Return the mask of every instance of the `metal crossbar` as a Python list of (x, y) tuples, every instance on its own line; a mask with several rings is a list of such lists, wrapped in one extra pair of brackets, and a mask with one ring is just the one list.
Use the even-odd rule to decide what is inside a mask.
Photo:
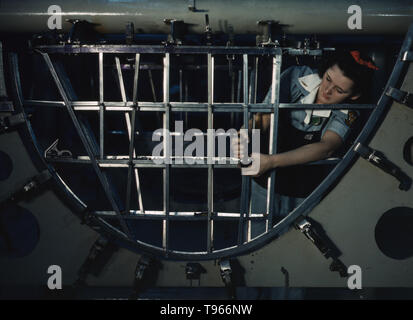
[[(374, 104), (341, 104), (337, 105), (325, 104), (296, 104), (279, 103), (279, 109), (295, 109), (332, 110), (348, 110), (352, 109), (363, 110), (372, 110), (377, 106)], [(208, 112), (208, 103), (184, 102), (170, 102), (169, 107), (171, 112), (178, 112), (182, 111), (191, 112)], [(240, 103), (214, 103), (213, 108), (213, 113), (224, 113), (233, 112), (244, 113), (244, 104)], [(105, 112), (124, 112), (133, 110), (133, 101), (125, 102), (105, 102)], [(75, 111), (99, 111), (100, 101), (72, 101), (72, 105)], [(23, 104), (27, 107), (34, 106), (64, 108), (64, 102), (58, 101), (34, 100), (25, 100)], [(164, 103), (148, 102), (143, 101), (139, 103), (139, 111), (144, 112), (165, 112)], [(254, 113), (260, 112), (263, 113), (273, 113), (273, 106), (261, 103), (252, 103), (248, 105), (249, 112)]]

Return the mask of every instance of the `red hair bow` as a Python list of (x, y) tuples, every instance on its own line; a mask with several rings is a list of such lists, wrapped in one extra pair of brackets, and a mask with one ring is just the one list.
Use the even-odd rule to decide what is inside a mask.
[(375, 70), (379, 70), (379, 68), (372, 63), (373, 62), (367, 61), (366, 61), (360, 58), (360, 52), (358, 51), (351, 51), (350, 53), (356, 62), (361, 65), (364, 65), (371, 69)]

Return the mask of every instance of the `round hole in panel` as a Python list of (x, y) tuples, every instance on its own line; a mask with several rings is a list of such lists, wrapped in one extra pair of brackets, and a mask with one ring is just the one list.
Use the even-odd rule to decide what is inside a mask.
[(29, 255), (35, 248), (39, 240), (39, 236), (40, 232), (38, 223), (36, 217), (28, 210), (14, 204), (9, 204), (0, 208), (0, 256), (3, 256), (11, 258), (20, 258)]
[(375, 228), (375, 240), (381, 252), (392, 259), (402, 260), (413, 256), (413, 249), (412, 245), (413, 239), (413, 208), (405, 207), (397, 207), (389, 210), (384, 213), (379, 220)]
[(408, 164), (413, 165), (413, 137), (410, 137), (407, 141), (404, 146), (403, 152), (403, 156), (405, 160)]

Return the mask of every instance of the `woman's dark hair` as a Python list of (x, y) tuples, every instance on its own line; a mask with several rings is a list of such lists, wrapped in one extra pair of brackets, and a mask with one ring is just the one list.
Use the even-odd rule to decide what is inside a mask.
[[(358, 62), (354, 56), (354, 51), (344, 51), (337, 51), (325, 59), (323, 59), (318, 69), (318, 73), (321, 79), (323, 77), (325, 72), (332, 66), (337, 65), (343, 72), (344, 76), (350, 78), (354, 83), (352, 90), (353, 90), (353, 94), (361, 94), (362, 100), (368, 100), (369, 95), (374, 73), (376, 67), (370, 58), (357, 50)], [(370, 62), (369, 66), (365, 65)]]

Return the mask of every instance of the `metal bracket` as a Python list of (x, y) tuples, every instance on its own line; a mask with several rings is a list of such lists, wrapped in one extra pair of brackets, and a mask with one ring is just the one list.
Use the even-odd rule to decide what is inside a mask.
[(155, 286), (159, 271), (162, 267), (161, 263), (154, 258), (150, 256), (146, 255), (142, 255), (137, 264), (135, 271), (134, 282), (133, 286), (134, 288), (134, 292), (129, 299), (137, 299), (141, 293), (149, 287)]
[(126, 30), (125, 34), (126, 40), (126, 44), (129, 45), (133, 44), (134, 40), (134, 24), (132, 22), (128, 22), (126, 26)]
[(305, 217), (300, 216), (294, 224), (296, 229), (300, 230), (320, 251), (327, 260), (330, 256), (333, 260), (330, 266), (330, 270), (339, 272), (341, 277), (347, 277), (347, 269), (345, 265), (337, 258), (340, 254), (337, 249), (331, 241), (326, 235), (321, 236), (319, 232), (312, 223), (310, 223)]
[(63, 158), (73, 158), (73, 157), (72, 153), (68, 150), (61, 150), (61, 151), (57, 149), (57, 146), (59, 139), (57, 139), (45, 150), (44, 154), (44, 158), (48, 159)]
[(164, 19), (164, 23), (170, 26), (170, 33), (168, 36), (167, 42), (164, 44), (169, 45), (182, 45), (182, 40), (185, 34), (186, 25), (185, 24), (183, 20), (169, 19)]
[(196, 11), (196, 5), (195, 0), (188, 0), (189, 4), (188, 2), (188, 10), (194, 12)]
[(232, 280), (232, 270), (231, 265), (229, 260), (221, 260), (219, 261), (221, 277), (224, 283), (228, 294), (231, 300), (236, 298), (236, 292), (234, 284)]
[(412, 62), (413, 60), (413, 51), (408, 51), (404, 52), (404, 53), (401, 60), (402, 61)]
[(198, 9), (196, 7), (196, 0), (188, 0), (188, 10), (192, 12), (207, 12), (210, 10), (206, 10)]
[(186, 276), (187, 279), (190, 280), (190, 284), (192, 287), (192, 280), (198, 280), (198, 285), (200, 285), (200, 280), (201, 274), (206, 273), (206, 269), (202, 267), (202, 265), (198, 263), (187, 263), (185, 270)]
[(78, 272), (78, 278), (73, 287), (78, 287), (86, 285), (86, 279), (89, 274), (96, 276), (98, 276), (110, 259), (114, 253), (114, 252), (118, 250), (118, 247), (105, 237), (101, 236), (95, 242), (91, 248), (87, 257), (85, 261), (80, 268)]
[(363, 146), (360, 142), (355, 146), (354, 151), (360, 154), (366, 160), (382, 170), (387, 173), (394, 177), (400, 182), (399, 189), (405, 191), (409, 190), (412, 184), (412, 179), (407, 175), (398, 167), (393, 163), (386, 158), (381, 152), (366, 146)]
[(262, 33), (261, 35), (257, 35), (256, 40), (257, 47), (258, 46), (272, 46), (276, 47), (279, 46), (279, 42), (276, 40), (272, 41), (273, 35), (273, 29), (274, 27), (278, 27), (278, 29), (281, 25), (277, 21), (269, 20), (262, 20), (257, 22), (258, 26), (261, 27)]
[(206, 45), (211, 46), (212, 44), (212, 30), (209, 23), (209, 18), (208, 14), (205, 14), (205, 29), (206, 41)]
[(73, 24), (69, 33), (67, 40), (67, 44), (78, 44), (82, 43), (95, 42), (97, 39), (96, 34), (98, 33), (93, 28), (99, 24), (91, 23), (85, 20), (75, 19), (66, 19), (66, 22)]
[(385, 94), (390, 97), (394, 100), (411, 108), (413, 108), (413, 94), (408, 92), (402, 91), (398, 89), (391, 87), (386, 91), (386, 93)]
[(12, 191), (7, 194), (0, 199), (0, 204), (4, 202), (11, 201), (16, 201), (31, 194), (52, 178), (52, 176), (48, 170), (45, 170), (30, 179), (22, 184), (21, 184)]
[[(233, 82), (233, 71), (234, 73), (233, 67), (233, 63), (235, 60), (235, 54), (229, 55), (227, 53), (226, 58), (228, 62), (228, 69), (229, 75), (232, 79)], [(228, 40), (226, 44), (226, 47), (229, 47), (234, 46), (234, 31), (232, 26), (229, 26), (228, 29)]]
[(23, 113), (19, 113), (14, 115), (0, 118), (0, 133), (3, 133), (7, 131), (12, 127), (19, 125), (25, 122), (25, 119)]

